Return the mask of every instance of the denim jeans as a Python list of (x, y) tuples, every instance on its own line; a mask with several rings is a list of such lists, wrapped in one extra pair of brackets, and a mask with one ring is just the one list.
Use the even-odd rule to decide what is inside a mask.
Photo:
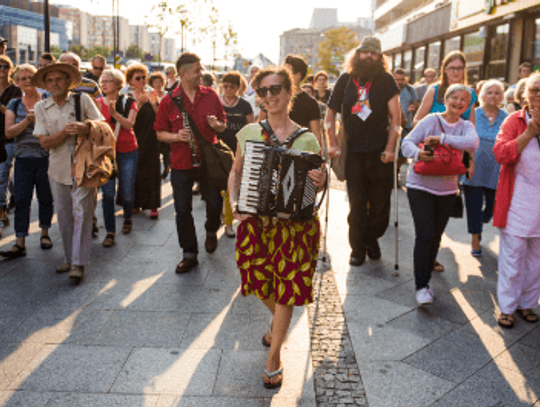
[(193, 215), (192, 214), (192, 188), (195, 181), (199, 181), (201, 193), (206, 202), (206, 217), (205, 230), (209, 233), (216, 233), (221, 225), (221, 221), (220, 217), (223, 204), (223, 199), (219, 190), (206, 182), (205, 178), (200, 176), (200, 169), (180, 170), (173, 169), (171, 172), (171, 183), (173, 190), (173, 194), (176, 216), (177, 232), (180, 246), (183, 250), (184, 258), (196, 257), (198, 253), (198, 244)]
[(414, 267), (415, 281), (417, 290), (428, 286), (434, 263), (436, 259), (440, 244), (441, 238), (453, 209), (456, 196), (455, 194), (450, 195), (438, 196), (422, 190), (408, 188), (407, 193), (412, 214), (415, 228)]
[(7, 153), (7, 157), (6, 161), (0, 164), (0, 207), (6, 206), (8, 185), (10, 177), (11, 169), (13, 165), (14, 157), (14, 142), (9, 143), (5, 144), (5, 148)]
[[(483, 187), (476, 187), (464, 185), (465, 199), (465, 203), (467, 214), (468, 232), (471, 234), (478, 234), (482, 233), (482, 229), (483, 223), (489, 223), (493, 216), (493, 212), (496, 190)], [(484, 204), (484, 197), (485, 199), (485, 207)]]
[(389, 224), (391, 201), (391, 193), (393, 186), (393, 163), (384, 164), (381, 160), (381, 155), (377, 151), (367, 153), (348, 153), (346, 163), (346, 176), (350, 205), (350, 212), (348, 217), (349, 229), (349, 240), (353, 255), (367, 246), (376, 243), (379, 238), (383, 236)]
[[(119, 193), (122, 197), (122, 203), (124, 214), (124, 219), (131, 219), (133, 211), (134, 197), (134, 191), (136, 176), (138, 157), (138, 151), (137, 150), (127, 153), (116, 153), (116, 161), (118, 169), (119, 187)], [(103, 215), (107, 233), (116, 233), (115, 218), (115, 201), (116, 181), (113, 177), (109, 182), (102, 186), (102, 199)]]
[(15, 158), (15, 203), (16, 207), (15, 212), (15, 221), (14, 226), (17, 237), (24, 237), (28, 236), (29, 225), (30, 221), (30, 212), (33, 196), (34, 186), (36, 189), (36, 193), (39, 204), (39, 227), (43, 229), (49, 229), (51, 226), (51, 222), (53, 214), (53, 200), (48, 175), (49, 157), (41, 157), (39, 158)]

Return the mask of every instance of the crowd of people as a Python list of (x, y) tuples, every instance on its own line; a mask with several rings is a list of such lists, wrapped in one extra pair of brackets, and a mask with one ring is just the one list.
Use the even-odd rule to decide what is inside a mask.
[[(224, 223), (224, 235), (236, 239), (236, 257), (243, 295), (257, 295), (274, 317), (261, 342), (270, 349), (263, 376), (265, 388), (279, 387), (283, 380), (280, 351), (290, 323), (293, 307), (312, 303), (312, 281), (318, 257), (320, 233), (318, 217), (305, 221), (238, 213), (239, 195), (247, 141), (257, 141), (343, 160), (350, 207), (349, 222), (350, 266), (357, 267), (383, 256), (378, 242), (388, 228), (395, 167), (409, 163), (406, 190), (415, 228), (414, 267), (416, 298), (420, 305), (431, 304), (436, 296), (429, 284), (432, 272), (446, 270), (437, 260), (441, 238), (463, 189), (472, 256), (482, 256), (481, 242), (483, 225), (491, 221), (500, 231), (498, 295), (501, 327), (512, 328), (516, 310), (527, 323), (539, 321), (534, 309), (540, 297), (540, 136), (540, 73), (533, 73), (529, 63), (520, 65), (520, 81), (512, 87), (498, 80), (481, 81), (472, 88), (467, 82), (467, 62), (464, 53), (455, 50), (444, 57), (439, 72), (428, 68), (419, 84), (410, 84), (404, 69), (389, 70), (378, 39), (367, 36), (348, 55), (333, 88), (325, 70), (308, 76), (308, 64), (301, 56), (288, 55), (280, 67), (250, 67), (247, 79), (240, 72), (228, 72), (218, 80), (205, 68), (196, 54), (185, 52), (163, 72), (150, 73), (146, 65), (132, 62), (124, 71), (107, 66), (104, 56), (92, 57), (90, 71), (81, 76), (79, 56), (68, 51), (56, 60), (50, 53), (40, 56), (39, 69), (29, 64), (14, 65), (8, 57), (0, 54), (0, 226), (8, 227), (10, 207), (15, 206), (15, 245), (0, 254), (9, 260), (25, 256), (34, 188), (38, 199), (41, 250), (53, 248), (49, 232), (55, 209), (66, 260), (55, 270), (80, 283), (91, 260), (91, 238), (100, 235), (95, 214), (100, 187), (106, 235), (101, 245), (109, 249), (116, 241), (116, 204), (123, 208), (122, 234), (130, 234), (134, 228), (133, 214), (146, 210), (151, 219), (159, 220), (162, 180), (170, 176), (181, 256), (175, 273), (188, 273), (198, 266), (199, 246), (193, 213), (193, 195), (199, 191), (206, 204), (205, 250), (209, 255), (217, 251), (219, 230)], [(194, 131), (212, 145), (222, 140), (235, 156), (227, 188), (219, 188), (208, 180), (201, 164), (205, 159)], [(113, 162), (99, 188), (87, 179), (87, 162), (102, 170), (103, 162), (81, 147), (85, 140), (107, 139), (94, 136), (105, 127), (114, 136)], [(325, 167), (308, 172), (314, 186), (321, 191), (328, 179)], [(456, 173), (440, 172), (446, 152), (459, 161)], [(439, 172), (424, 172), (429, 165)], [(10, 189), (13, 204), (6, 198)], [(110, 153), (111, 146), (99, 146)]]

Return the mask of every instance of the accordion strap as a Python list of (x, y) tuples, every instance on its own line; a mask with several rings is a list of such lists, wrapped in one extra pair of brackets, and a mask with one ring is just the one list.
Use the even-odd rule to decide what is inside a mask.
[(307, 133), (310, 130), (306, 128), (299, 128), (289, 137), (282, 143), (278, 139), (273, 130), (269, 124), (267, 120), (264, 120), (259, 123), (262, 128), (262, 132), (266, 142), (275, 146), (281, 147), (282, 146), (286, 146), (290, 149), (295, 140), (303, 134)]

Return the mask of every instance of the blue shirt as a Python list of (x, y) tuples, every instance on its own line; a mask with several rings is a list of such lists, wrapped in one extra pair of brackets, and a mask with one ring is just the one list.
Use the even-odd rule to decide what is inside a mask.
[[(33, 135), (34, 125), (32, 124), (22, 131), (19, 135), (15, 137), (14, 154), (15, 157), (24, 158), (35, 158), (46, 157), (49, 155), (49, 151), (42, 148), (39, 139)], [(21, 122), (27, 117), (27, 110), (23, 103), (21, 98), (11, 100), (6, 108), (13, 112), (15, 115), (15, 125)]]
[(489, 188), (495, 190), (497, 188), (500, 166), (495, 159), (493, 151), (495, 141), (501, 126), (508, 115), (508, 113), (500, 109), (492, 125), (481, 106), (475, 110), (476, 116), (476, 127), (480, 142), (479, 147), (475, 155), (475, 172), (473, 177), (469, 180), (465, 180), (463, 184), (468, 186)]
[[(431, 109), (429, 113), (442, 113), (446, 111), (446, 107), (443, 99), (443, 103), (439, 103), (437, 96), (439, 85), (435, 85), (435, 90), (433, 104)], [(468, 108), (461, 116), (464, 120), (469, 120), (471, 109), (475, 104), (477, 100), (477, 96), (473, 90), (469, 88), (471, 93), (471, 101)]]
[(400, 103), (406, 118), (407, 118), (407, 124), (404, 128), (411, 129), (413, 126), (413, 120), (414, 112), (409, 112), (409, 106), (414, 102), (419, 101), (419, 98), (415, 89), (410, 85), (406, 84), (400, 92), (399, 99), (400, 97)]

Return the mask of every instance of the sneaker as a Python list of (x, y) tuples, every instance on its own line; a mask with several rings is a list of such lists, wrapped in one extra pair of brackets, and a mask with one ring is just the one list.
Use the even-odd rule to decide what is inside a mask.
[(150, 213), (150, 219), (157, 220), (159, 216), (159, 212), (156, 210), (151, 210)]
[(416, 297), (418, 304), (422, 305), (426, 304), (430, 304), (433, 303), (434, 298), (434, 294), (432, 290), (428, 288), (422, 288), (422, 289), (416, 291)]
[(481, 257), (482, 255), (482, 251), (481, 249), (477, 250), (472, 249), (471, 251), (471, 255), (474, 257)]

